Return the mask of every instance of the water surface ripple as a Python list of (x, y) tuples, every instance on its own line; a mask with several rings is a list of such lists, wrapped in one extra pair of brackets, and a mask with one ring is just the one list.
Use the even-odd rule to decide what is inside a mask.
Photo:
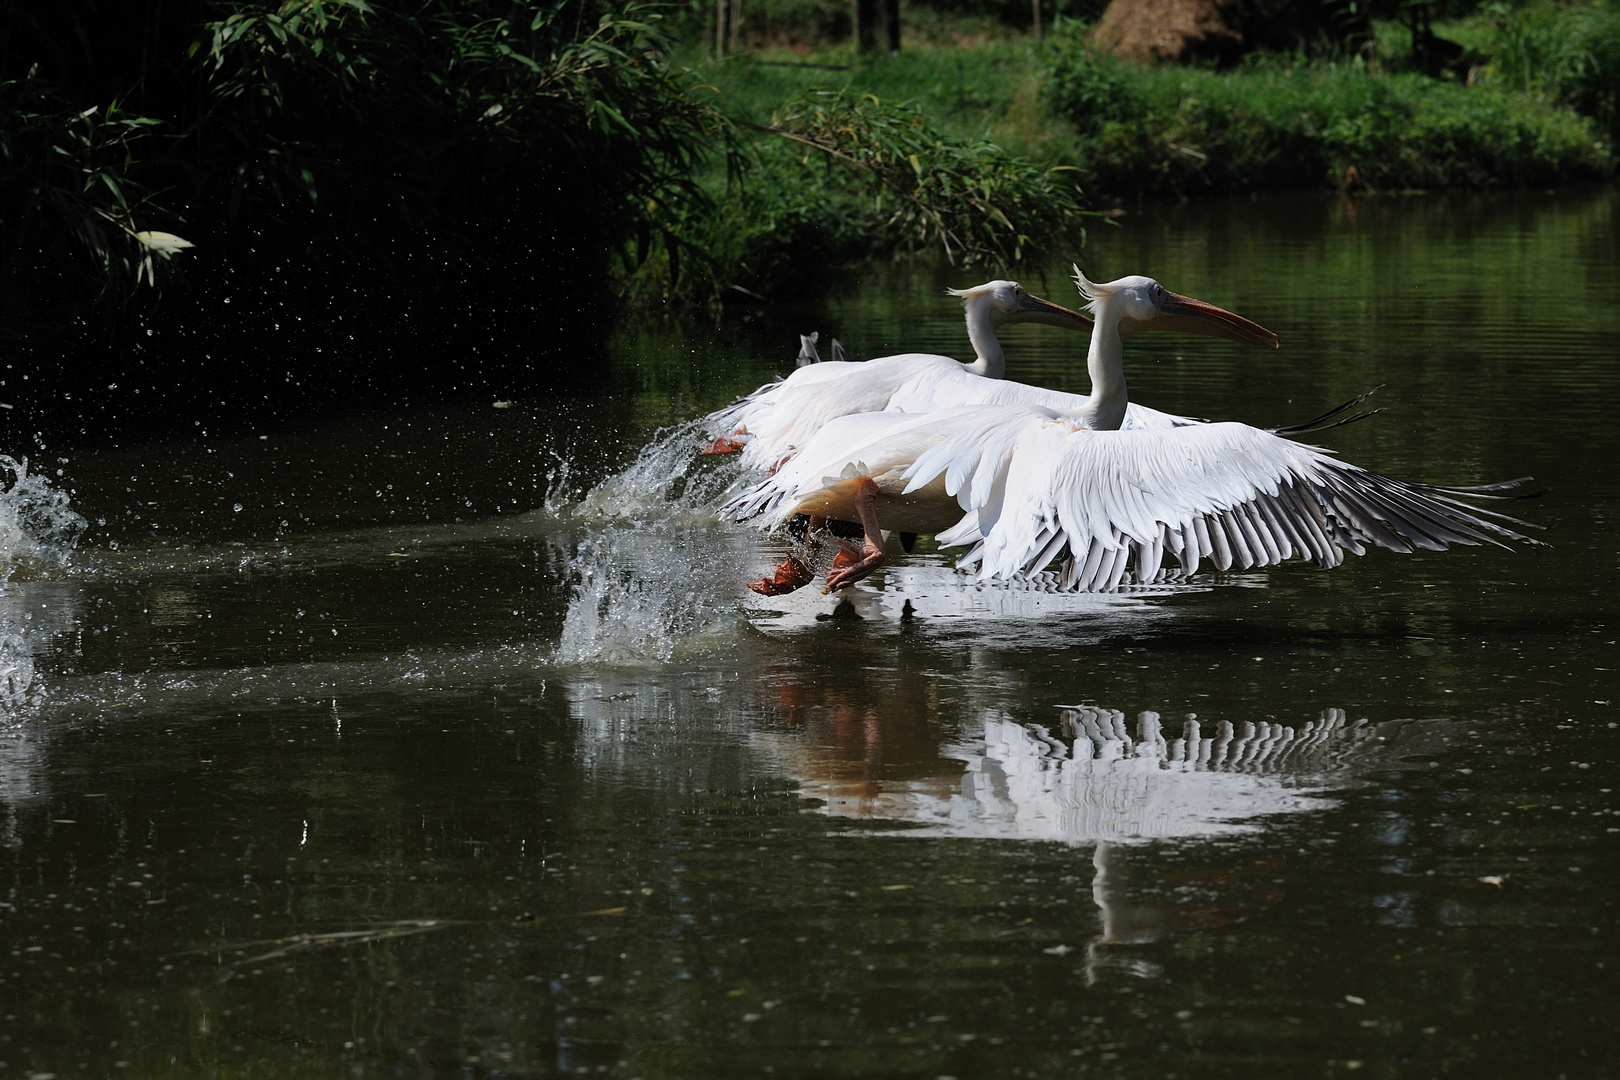
[[(1284, 347), (1264, 353), (1202, 339), (1136, 338), (1126, 355), (1133, 396), (1168, 411), (1272, 425), (1300, 420), (1377, 385), (1380, 416), (1321, 437), (1352, 462), (1408, 478), (1462, 484), (1534, 473), (1548, 494), (1516, 509), (1548, 528), (1548, 549), (1354, 557), (1331, 573), (1297, 565), (1094, 597), (967, 586), (927, 543), (844, 598), (809, 591), (763, 602), (739, 586), (780, 557), (780, 544), (712, 520), (728, 464), (692, 459), (693, 419), (789, 368), (800, 331), (840, 337), (854, 354), (965, 347), (948, 268), (874, 267), (842, 294), (809, 304), (620, 326), (609, 398), (401, 410), (218, 439), (59, 453), (28, 446), (30, 489), (0, 502), (0, 1077), (525, 1077), (1606, 1077), (1620, 1070), (1613, 1034), (1620, 882), (1617, 481), (1616, 196), (1581, 193), (1222, 200), (1141, 209), (1092, 237), (1090, 276), (1144, 272), (1279, 331)], [(1084, 391), (1083, 342), (1035, 327), (1006, 333), (1012, 376)], [(1060, 303), (1074, 301), (1056, 265), (1023, 280)]]

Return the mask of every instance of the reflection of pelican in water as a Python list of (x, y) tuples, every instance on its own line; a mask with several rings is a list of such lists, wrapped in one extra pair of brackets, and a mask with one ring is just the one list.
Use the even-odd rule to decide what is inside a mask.
[[(1160, 965), (1108, 947), (1148, 944), (1166, 935), (1206, 929), (1227, 924), (1242, 913), (1268, 907), (1280, 901), (1284, 894), (1274, 877), (1287, 864), (1288, 856), (1273, 852), (1255, 858), (1221, 853), (1212, 863), (1190, 867), (1183, 858), (1173, 870), (1133, 854), (1143, 850), (1101, 840), (1093, 853), (1092, 899), (1098, 910), (1101, 931), (1086, 945), (1084, 969), (1088, 985), (1096, 983), (1109, 968), (1146, 978), (1160, 975)], [(1132, 895), (1131, 886), (1137, 875), (1148, 879), (1152, 896)], [(1174, 886), (1174, 894), (1165, 896), (1165, 886)]]
[(888, 788), (881, 799), (853, 806), (831, 796), (827, 812), (902, 818), (927, 826), (926, 833), (1052, 840), (1075, 844), (1099, 841), (1123, 842), (1252, 831), (1255, 817), (1323, 808), (1318, 793), (1333, 784), (1330, 773), (1343, 770), (1374, 731), (1365, 721), (1347, 722), (1342, 710), (1330, 709), (1299, 727), (1265, 722), (1205, 725), (1189, 717), (1179, 737), (1166, 738), (1158, 713), (1142, 712), (1133, 738), (1120, 711), (1087, 707), (1064, 709), (1056, 736), (1045, 726), (1021, 724), (992, 715), (985, 717), (982, 740), (945, 751), (965, 764), (965, 772), (951, 787), (944, 781)]
[[(1443, 750), (1448, 721), (1397, 721), (1374, 725), (1331, 708), (1301, 725), (1256, 722), (1207, 724), (1189, 716), (1178, 736), (1166, 735), (1158, 713), (1142, 712), (1131, 734), (1122, 711), (1070, 706), (1050, 728), (986, 714), (981, 737), (944, 750), (964, 766), (958, 776), (901, 779), (853, 790), (833, 777), (805, 779), (801, 791), (824, 800), (823, 812), (835, 816), (908, 821), (923, 826), (898, 836), (965, 836), (1095, 845), (1092, 897), (1099, 911), (1100, 931), (1086, 946), (1084, 972), (1090, 982), (1112, 967), (1144, 978), (1157, 974), (1157, 967), (1109, 948), (1151, 942), (1165, 935), (1224, 924), (1237, 914), (1276, 903), (1284, 895), (1272, 879), (1288, 857), (1279, 853), (1243, 854), (1187, 847), (1172, 870), (1155, 860), (1146, 842), (1256, 832), (1263, 817), (1328, 809), (1323, 793), (1372, 768), (1406, 767), (1402, 758)], [(1129, 887), (1134, 870), (1154, 883), (1151, 897), (1133, 896)], [(1187, 855), (1214, 854), (1210, 864), (1193, 869)], [(1163, 885), (1175, 882), (1175, 895), (1166, 897)]]

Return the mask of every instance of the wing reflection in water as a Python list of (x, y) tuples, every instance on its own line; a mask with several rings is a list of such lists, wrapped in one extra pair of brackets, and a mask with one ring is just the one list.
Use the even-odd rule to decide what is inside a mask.
[(1180, 736), (1167, 739), (1158, 713), (1141, 712), (1132, 736), (1122, 711), (1083, 706), (1063, 708), (1055, 735), (1044, 725), (1017, 723), (992, 712), (983, 717), (981, 735), (943, 750), (944, 756), (964, 763), (964, 774), (851, 787), (835, 778), (804, 778), (802, 791), (825, 801), (824, 812), (837, 816), (896, 819), (922, 825), (922, 835), (958, 835), (1084, 843), (1101, 841), (1128, 842), (1253, 831), (1266, 815), (1325, 809), (1332, 804), (1321, 793), (1347, 782), (1354, 771), (1393, 765), (1403, 757), (1429, 749), (1434, 721), (1399, 721), (1374, 726), (1331, 708), (1299, 727), (1267, 722), (1202, 724), (1190, 715)]
[(942, 757), (961, 763), (954, 775), (855, 777), (824, 755), (798, 759), (813, 768), (801, 778), (801, 793), (822, 800), (821, 812), (836, 817), (905, 822), (920, 826), (898, 835), (1046, 841), (1074, 845), (1095, 844), (1092, 892), (1101, 928), (1085, 949), (1084, 976), (1093, 983), (1111, 968), (1138, 977), (1155, 977), (1159, 966), (1120, 947), (1145, 944), (1167, 934), (1210, 928), (1283, 899), (1274, 876), (1291, 857), (1284, 852), (1181, 844), (1172, 863), (1153, 842), (1261, 832), (1266, 818), (1329, 809), (1335, 804), (1325, 793), (1354, 783), (1356, 775), (1375, 769), (1430, 767), (1406, 763), (1413, 755), (1442, 753), (1454, 724), (1447, 720), (1350, 721), (1335, 707), (1298, 726), (1266, 722), (1205, 724), (1190, 716), (1177, 737), (1167, 737), (1158, 713), (1141, 712), (1132, 734), (1121, 711), (1083, 706), (1063, 708), (1054, 726), (1016, 723), (995, 710), (984, 710), (978, 736), (943, 748)]

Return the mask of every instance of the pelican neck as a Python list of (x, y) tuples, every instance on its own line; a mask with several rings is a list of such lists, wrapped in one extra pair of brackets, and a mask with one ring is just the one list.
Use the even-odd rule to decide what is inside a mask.
[(993, 322), (989, 305), (983, 303), (967, 306), (966, 317), (968, 335), (975, 352), (975, 360), (965, 365), (966, 369), (975, 374), (995, 379), (1004, 378), (1006, 369), (1005, 357)]
[(1095, 430), (1117, 430), (1122, 426), (1128, 406), (1128, 391), (1123, 369), (1123, 349), (1122, 318), (1105, 299), (1094, 308), (1095, 322), (1088, 353), (1088, 373), (1093, 387), (1084, 409), (1090, 427)]

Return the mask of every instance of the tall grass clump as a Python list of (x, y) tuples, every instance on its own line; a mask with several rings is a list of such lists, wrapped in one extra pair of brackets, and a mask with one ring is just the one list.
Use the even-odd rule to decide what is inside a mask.
[(1115, 194), (1175, 194), (1336, 186), (1358, 188), (1500, 187), (1592, 180), (1612, 174), (1613, 155), (1589, 122), (1533, 91), (1441, 81), (1414, 74), (1376, 74), (1360, 63), (1258, 62), (1231, 72), (1175, 67), (1141, 68), (1096, 53), (1083, 40), (1068, 36), (1048, 50), (1045, 100), (1053, 113), (1073, 124), (1079, 136), (1080, 165), (1089, 186)]
[(1499, 2), (1486, 5), (1491, 22), (1491, 60), (1485, 72), (1487, 80), (1515, 90), (1540, 92), (1593, 118), (1612, 142), (1620, 133), (1620, 4), (1607, 0), (1572, 4), (1536, 0), (1516, 7)]
[(813, 279), (830, 267), (859, 257), (932, 252), (957, 266), (1009, 268), (1026, 259), (1054, 255), (1082, 237), (1086, 210), (1071, 167), (1041, 167), (987, 139), (947, 135), (926, 119), (918, 106), (887, 103), (872, 95), (813, 89), (790, 100), (765, 124), (745, 122), (744, 127), (758, 136), (738, 174), (712, 196), (716, 209), (685, 216), (666, 227), (684, 241), (673, 249), (677, 263), (652, 261), (638, 271), (638, 291), (656, 289), (661, 276), (669, 295), (723, 295), (728, 288), (764, 296)]

